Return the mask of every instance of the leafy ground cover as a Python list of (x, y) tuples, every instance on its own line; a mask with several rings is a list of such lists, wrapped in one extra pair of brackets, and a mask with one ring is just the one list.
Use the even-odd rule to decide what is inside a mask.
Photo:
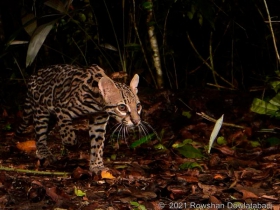
[[(103, 173), (96, 175), (88, 171), (89, 143), (87, 132), (87, 123), (85, 119), (80, 119), (75, 123), (79, 140), (77, 147), (65, 150), (60, 143), (60, 139), (56, 125), (51, 129), (48, 142), (51, 149), (58, 158), (58, 162), (54, 165), (45, 168), (40, 166), (35, 156), (34, 137), (31, 125), (30, 132), (21, 137), (14, 137), (14, 131), (19, 121), (18, 113), (3, 109), (0, 127), (1, 131), (0, 158), (1, 162), (0, 181), (0, 209), (17, 209), (21, 210), (56, 209), (79, 210), (102, 209), (233, 209), (278, 209), (280, 205), (279, 190), (280, 186), (279, 145), (278, 120), (250, 112), (250, 106), (254, 95), (247, 93), (228, 92), (209, 90), (199, 90), (195, 89), (178, 94), (167, 91), (154, 92), (142, 90), (140, 97), (144, 107), (143, 119), (151, 124), (158, 134), (147, 140), (139, 137), (138, 133), (133, 133), (126, 140), (116, 136), (111, 137), (113, 124), (107, 129), (107, 139), (104, 152), (105, 164), (111, 169), (110, 173)], [(210, 153), (207, 153), (209, 139), (215, 123), (205, 119), (195, 113), (202, 113), (217, 120), (224, 113), (224, 121), (230, 125), (223, 125)]]

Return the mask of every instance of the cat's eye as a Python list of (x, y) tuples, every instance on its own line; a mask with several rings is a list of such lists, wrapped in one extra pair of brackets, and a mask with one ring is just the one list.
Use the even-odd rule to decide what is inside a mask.
[(141, 104), (139, 102), (136, 106), (138, 112), (141, 108)]
[(127, 110), (127, 106), (124, 104), (120, 104), (119, 106), (118, 104), (118, 109), (123, 112), (126, 112)]

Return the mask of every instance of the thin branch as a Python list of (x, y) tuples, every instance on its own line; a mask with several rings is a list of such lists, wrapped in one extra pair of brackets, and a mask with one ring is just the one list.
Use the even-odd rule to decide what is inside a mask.
[(66, 172), (58, 172), (42, 171), (29, 170), (23, 169), (12, 168), (8, 167), (0, 166), (0, 171), (10, 171), (20, 173), (34, 174), (43, 175), (49, 175), (64, 176), (68, 176), (72, 173)]
[[(195, 113), (198, 115), (207, 120), (212, 122), (216, 122), (217, 120), (209, 116), (202, 112), (200, 113)], [(241, 129), (245, 129), (245, 127), (243, 126), (233, 124), (229, 123), (227, 123), (223, 122), (223, 125), (226, 126), (233, 127)]]
[(280, 58), (277, 47), (274, 33), (272, 25), (271, 18), (268, 7), (266, 1), (267, 0), (264, 0), (265, 7), (268, 15), (268, 19), (271, 32), (272, 37), (275, 50), (276, 55), (278, 60), (278, 62), (280, 62)]
[(103, 0), (108, 16), (110, 21), (113, 32), (116, 42), (117, 46), (120, 59), (121, 64), (123, 69), (122, 70), (126, 72), (126, 66), (124, 61), (123, 60), (123, 59), (121, 51), (119, 44), (117, 35), (115, 29), (113, 22), (111, 18), (111, 16), (105, 0)]
[(216, 84), (207, 83), (207, 85), (215, 87), (219, 89), (219, 88), (231, 90), (238, 90), (236, 88), (232, 88), (223, 86)]
[[(216, 76), (214, 72), (216, 72), (214, 66), (213, 56), (212, 43), (213, 33), (211, 30), (209, 41), (209, 51), (210, 63), (212, 71), (213, 78), (216, 85), (218, 85)], [(219, 87), (218, 88), (219, 90)]]
[(83, 53), (81, 49), (72, 36), (72, 40), (73, 42), (76, 46), (80, 52), (84, 59), (86, 66), (88, 66), (87, 60), (84, 53)]
[(165, 19), (164, 23), (163, 32), (163, 39), (162, 44), (163, 42), (162, 46), (163, 45), (162, 51), (163, 59), (164, 66), (166, 71), (166, 75), (168, 79), (171, 89), (172, 89), (172, 85), (170, 75), (169, 77), (169, 72), (167, 66), (166, 58), (165, 53), (166, 55), (165, 50), (166, 46), (167, 46), (166, 42), (167, 26), (167, 20), (170, 12), (170, 8), (168, 8)]
[(14, 56), (13, 59), (14, 57), (14, 62), (15, 62), (21, 74), (25, 84), (27, 87), (27, 83), (23, 72), (22, 69), (21, 69), (19, 64), (16, 58)]
[(232, 84), (221, 76), (213, 69), (212, 68), (210, 64), (202, 57), (194, 45), (188, 33), (187, 32), (187, 37), (191, 45), (191, 46), (194, 50), (198, 56), (203, 62), (203, 64), (204, 64), (217, 76), (222, 80), (228, 84), (232, 87), (234, 88), (234, 85)]

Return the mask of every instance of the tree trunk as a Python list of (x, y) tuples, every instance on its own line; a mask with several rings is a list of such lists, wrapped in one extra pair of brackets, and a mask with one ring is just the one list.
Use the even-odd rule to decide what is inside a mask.
[(152, 0), (147, 0), (147, 2), (150, 2), (150, 8), (146, 11), (148, 12), (147, 16), (147, 20), (148, 32), (150, 42), (153, 55), (152, 54), (155, 70), (156, 68), (156, 76), (157, 84), (157, 88), (163, 88), (163, 77), (161, 65), (160, 57), (157, 39), (156, 37), (154, 25), (151, 24), (151, 22), (153, 18), (153, 13), (152, 4), (153, 6)]

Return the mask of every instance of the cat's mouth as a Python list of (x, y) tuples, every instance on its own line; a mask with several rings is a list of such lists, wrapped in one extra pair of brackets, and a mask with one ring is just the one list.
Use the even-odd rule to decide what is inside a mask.
[(112, 135), (111, 133), (111, 137), (116, 136), (118, 140), (120, 138), (124, 139), (127, 139), (128, 136), (131, 132), (132, 130), (135, 135), (135, 130), (138, 130), (140, 136), (144, 137), (145, 136), (149, 136), (150, 132), (154, 133), (157, 137), (159, 139), (157, 132), (154, 130), (150, 124), (144, 121), (140, 120), (136, 125), (131, 122), (132, 123), (128, 124), (127, 121), (126, 122), (122, 121), (123, 122), (116, 122), (118, 123), (114, 125)]

